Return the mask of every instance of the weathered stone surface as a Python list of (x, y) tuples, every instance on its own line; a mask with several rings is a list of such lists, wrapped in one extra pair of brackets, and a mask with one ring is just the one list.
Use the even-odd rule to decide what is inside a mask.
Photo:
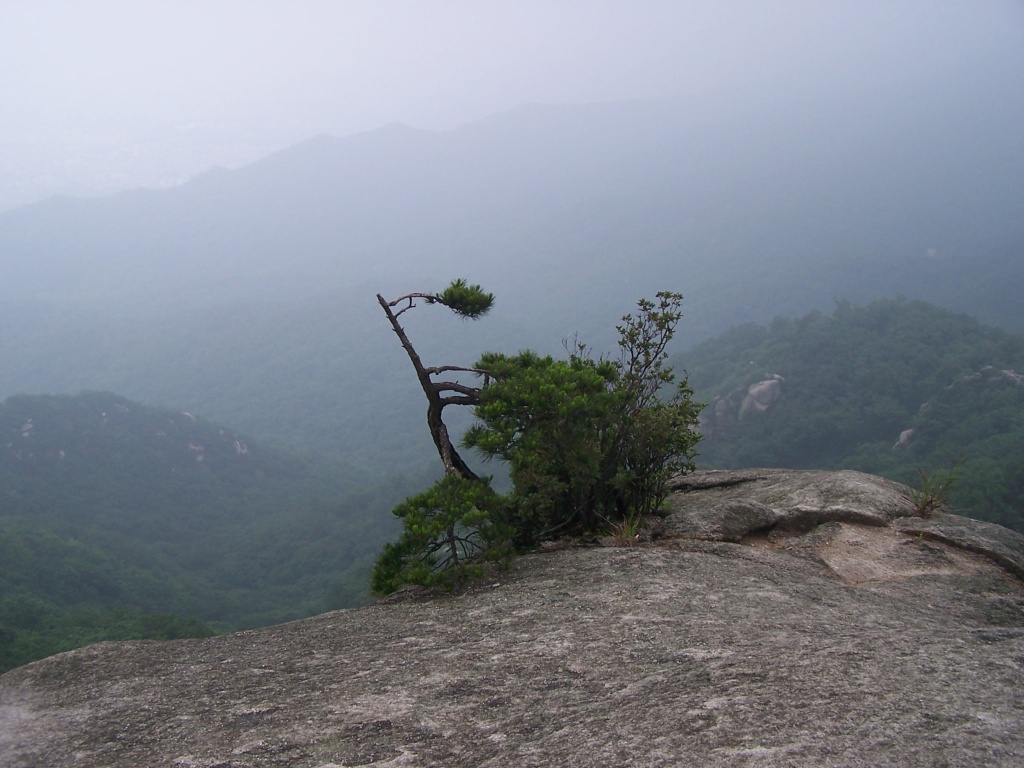
[(938, 540), (966, 550), (982, 554), (1024, 580), (1024, 536), (1016, 532), (994, 524), (977, 521), (951, 514), (936, 513), (926, 520), (918, 517), (899, 519), (895, 524), (899, 530), (931, 539)]
[(670, 513), (665, 519), (661, 528), (665, 535), (714, 541), (725, 541), (738, 542), (751, 533), (773, 527), (780, 519), (780, 515), (773, 509), (756, 501), (736, 499), (687, 509)]
[(738, 388), (725, 396), (714, 399), (710, 408), (702, 412), (700, 425), (702, 433), (706, 436), (712, 435), (741, 421), (753, 414), (763, 412), (774, 406), (784, 395), (785, 378), (777, 374), (766, 374), (766, 378), (758, 382)]
[[(869, 525), (887, 525), (895, 519), (914, 514), (915, 508), (907, 494), (905, 486), (874, 476), (852, 471), (829, 472), (808, 470), (750, 469), (730, 471), (703, 471), (680, 477), (672, 486), (674, 491), (667, 500), (668, 514), (665, 520), (666, 531), (687, 535), (687, 531), (708, 531), (710, 535), (693, 537), (720, 540), (739, 540), (743, 536), (769, 527), (810, 528), (829, 521), (858, 523)], [(721, 536), (712, 535), (716, 524), (725, 526)], [(720, 523), (725, 516), (731, 516), (730, 524)]]
[(780, 376), (774, 374), (771, 378), (751, 385), (742, 401), (737, 418), (742, 420), (752, 413), (762, 412), (768, 409), (782, 397), (784, 379)]
[[(376, 606), (208, 640), (102, 644), (31, 664), (0, 677), (0, 766), (132, 766), (496, 766), (1016, 766), (1024, 764), (1024, 584), (992, 560), (933, 536), (908, 535), (905, 523), (879, 524), (881, 510), (867, 526), (846, 519), (825, 521), (816, 527), (778, 527), (738, 544), (675, 538), (630, 548), (567, 549), (523, 557), (488, 582), (455, 594), (406, 593)], [(768, 496), (782, 487), (805, 508), (860, 507), (871, 482), (850, 476), (768, 472), (716, 484), (706, 474), (687, 480), (686, 505), (701, 495), (721, 508), (744, 497), (720, 498), (729, 489), (754, 488), (754, 503), (780, 509)], [(961, 537), (991, 538), (986, 527), (964, 522)]]

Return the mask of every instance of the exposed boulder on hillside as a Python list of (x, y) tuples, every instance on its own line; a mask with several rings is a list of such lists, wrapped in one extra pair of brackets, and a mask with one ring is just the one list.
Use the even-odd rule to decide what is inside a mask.
[(670, 486), (675, 490), (664, 525), (666, 533), (689, 538), (724, 541), (739, 541), (747, 535), (773, 529), (778, 533), (809, 529), (826, 522), (860, 523), (866, 525), (885, 525), (898, 518), (915, 514), (915, 507), (904, 486), (875, 476), (853, 471), (826, 472), (809, 470), (749, 469), (732, 471), (705, 471), (680, 477)]
[(764, 380), (751, 385), (747, 388), (746, 394), (742, 400), (737, 417), (740, 421), (752, 413), (765, 411), (773, 405), (783, 394), (784, 379), (776, 374)]
[[(958, 410), (962, 417), (953, 421), (963, 421), (963, 415), (973, 411), (984, 410), (1000, 398), (1000, 393), (1006, 394), (1007, 390), (1019, 392), (1024, 383), (1024, 376), (1011, 369), (1000, 369), (990, 365), (981, 368), (973, 373), (961, 376), (935, 394), (933, 398), (920, 406), (917, 416), (919, 422), (926, 418), (937, 406), (940, 411), (948, 410), (952, 407)], [(916, 438), (918, 427), (912, 427), (902, 431), (893, 447), (894, 450), (911, 446)], [(990, 417), (994, 425), (999, 425), (1001, 420), (997, 417)], [(998, 427), (993, 426), (992, 431), (998, 434)]]
[(769, 410), (784, 394), (785, 379), (777, 374), (768, 374), (766, 378), (735, 390), (728, 395), (715, 398), (708, 409), (702, 414), (701, 425), (702, 434), (710, 435), (719, 432), (755, 413), (759, 413)]
[[(945, 515), (918, 521), (903, 487), (858, 473), (751, 471), (699, 473), (680, 480), (658, 539), (630, 548), (568, 548), (519, 558), (508, 571), (456, 594), (407, 592), (377, 605), (255, 631), (204, 640), (102, 644), (40, 661), (0, 676), (0, 766), (16, 766), (465, 766), (822, 766), (1007, 766), (1024, 764), (1024, 584), (1015, 576), (1024, 560), (1024, 536)], [(678, 534), (687, 521), (702, 528), (686, 539)]]
[(986, 366), (971, 374), (963, 377), (958, 381), (949, 386), (950, 390), (959, 383), (968, 382), (986, 381), (995, 382), (1006, 382), (1016, 385), (1024, 385), (1024, 376), (1013, 370), (998, 369), (993, 366)]
[(905, 448), (911, 445), (916, 433), (916, 429), (910, 428), (901, 431), (897, 441), (894, 444), (893, 449), (896, 450), (900, 448)]

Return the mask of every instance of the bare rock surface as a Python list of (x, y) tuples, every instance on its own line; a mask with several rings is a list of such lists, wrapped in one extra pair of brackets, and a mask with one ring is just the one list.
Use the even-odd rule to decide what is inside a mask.
[(997, 525), (949, 514), (937, 513), (929, 519), (905, 518), (896, 521), (895, 526), (906, 533), (940, 541), (974, 552), (981, 553), (1024, 580), (1024, 535)]
[(0, 675), (0, 766), (187, 766), (208, 768), (378, 766), (1012, 766), (1024, 765), (1024, 587), (1012, 565), (1024, 552), (1019, 536), (959, 518), (909, 519), (902, 487), (855, 473), (792, 473), (770, 470), (695, 474), (679, 481), (670, 516), (703, 508), (775, 521), (738, 535), (728, 526), (695, 539), (664, 530), (661, 538), (634, 547), (570, 548), (521, 557), (504, 573), (454, 594), (407, 592), (376, 605), (230, 636), (191, 641), (106, 643), (56, 656)]
[(895, 519), (914, 514), (915, 508), (904, 486), (882, 478), (853, 471), (828, 471), (769, 469), (749, 469), (730, 471), (705, 471), (679, 477), (672, 486), (675, 491), (669, 499), (671, 511), (666, 520), (666, 531), (675, 535), (716, 540), (737, 540), (750, 533), (775, 527), (792, 528), (808, 528), (830, 521), (856, 523), (867, 525), (887, 525)]

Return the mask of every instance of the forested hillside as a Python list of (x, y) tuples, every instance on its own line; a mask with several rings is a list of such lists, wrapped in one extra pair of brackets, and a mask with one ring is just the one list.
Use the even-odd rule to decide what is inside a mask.
[(971, 516), (1024, 531), (1024, 338), (922, 302), (899, 299), (879, 301), (860, 308), (842, 301), (831, 315), (816, 311), (797, 319), (778, 318), (769, 326), (746, 324), (697, 346), (675, 361), (690, 371), (690, 381), (707, 407), (703, 415), (700, 465), (708, 469), (762, 466), (801, 468), (854, 468), (920, 486), (919, 469), (934, 477), (944, 477), (963, 458), (952, 498), (955, 508)]
[(420, 479), (392, 477), (387, 487), (368, 483), (332, 463), (271, 448), (191, 414), (147, 407), (110, 393), (88, 393), (76, 396), (16, 396), (0, 406), (0, 667), (92, 640), (129, 636), (159, 636), (259, 626), (366, 602), (368, 569), (378, 548), (394, 530), (388, 511)]

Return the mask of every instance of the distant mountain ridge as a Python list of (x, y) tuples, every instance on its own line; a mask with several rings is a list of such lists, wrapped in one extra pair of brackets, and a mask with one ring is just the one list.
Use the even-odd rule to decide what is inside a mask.
[[(319, 137), (240, 169), (206, 173), (175, 189), (130, 193), (99, 200), (55, 200), (0, 214), (0, 294), (8, 301), (40, 300), (172, 311), (269, 296), (292, 299), (375, 281), (393, 285), (396, 269), (415, 280), (452, 272), (502, 284), (511, 300), (565, 298), (566, 282), (587, 293), (629, 302), (662, 280), (700, 300), (707, 290), (722, 298), (718, 277), (728, 275), (742, 294), (750, 290), (741, 274), (776, 287), (801, 274), (839, 288), (858, 268), (888, 279), (888, 293), (914, 293), (914, 276), (948, 272), (961, 262), (1014, 260), (1024, 239), (1024, 105), (996, 82), (980, 91), (966, 74), (896, 87), (890, 92), (829, 94), (815, 98), (770, 93), (740, 105), (724, 97), (569, 107), (528, 107), (441, 134), (396, 125), (342, 139)], [(776, 313), (791, 311), (781, 293), (775, 292)], [(761, 317), (731, 317), (724, 324)], [(525, 274), (538, 269), (541, 283)], [(939, 285), (943, 298), (957, 295)]]

